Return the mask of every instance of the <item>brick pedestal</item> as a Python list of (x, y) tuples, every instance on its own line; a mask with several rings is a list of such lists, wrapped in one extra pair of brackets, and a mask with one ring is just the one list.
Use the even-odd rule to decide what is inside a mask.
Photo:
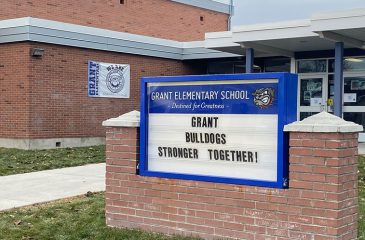
[[(139, 153), (138, 116), (136, 112), (123, 118), (109, 120), (103, 123), (107, 128), (106, 217), (108, 226), (137, 228), (169, 234), (195, 235), (208, 239), (226, 238), (231, 239), (312, 239), (330, 240), (345, 239), (356, 239), (357, 231), (357, 133), (362, 127), (322, 113), (307, 120), (290, 125), (286, 128), (290, 133), (290, 177), (288, 189), (276, 189), (240, 185), (145, 177), (135, 174)], [(318, 122), (323, 120), (332, 124), (322, 123), (318, 126)]]

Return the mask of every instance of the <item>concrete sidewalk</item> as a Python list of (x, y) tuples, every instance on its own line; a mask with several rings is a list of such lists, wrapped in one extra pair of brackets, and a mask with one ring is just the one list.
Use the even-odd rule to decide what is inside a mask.
[(105, 191), (105, 163), (99, 164), (92, 164), (84, 166), (66, 168), (14, 175), (0, 177), (0, 211), (13, 208), (65, 198), (84, 194), (88, 192)]

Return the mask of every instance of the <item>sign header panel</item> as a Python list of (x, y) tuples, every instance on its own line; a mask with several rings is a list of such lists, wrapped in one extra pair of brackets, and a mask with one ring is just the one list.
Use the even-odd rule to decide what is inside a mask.
[(279, 91), (283, 76), (268, 77), (261, 74), (261, 78), (250, 78), (246, 75), (225, 75), (226, 79), (209, 79), (216, 76), (205, 76), (204, 82), (197, 79), (193, 81), (194, 77), (175, 77), (158, 79), (148, 78), (142, 80), (142, 96), (141, 149), (140, 175), (169, 177), (198, 180), (223, 182), (278, 187), (285, 187), (286, 181), (284, 161), (282, 151), (277, 151), (283, 147), (282, 117), (279, 116), (282, 99)]
[(277, 92), (277, 81), (264, 83), (247, 83), (245, 82), (230, 84), (223, 82), (213, 81), (214, 85), (208, 83), (193, 83), (189, 86), (176, 84), (174, 85), (167, 85), (160, 84), (158, 87), (153, 84), (148, 84), (149, 108), (149, 113), (175, 113), (180, 114), (197, 113), (220, 114), (277, 114), (277, 98), (275, 95)]

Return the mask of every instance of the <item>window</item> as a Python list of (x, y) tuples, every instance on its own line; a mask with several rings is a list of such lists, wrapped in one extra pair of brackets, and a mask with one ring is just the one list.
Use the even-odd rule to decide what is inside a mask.
[(298, 61), (298, 73), (308, 73), (323, 72), (327, 72), (327, 60), (323, 59), (325, 60), (302, 60)]
[(212, 62), (214, 63), (209, 63), (208, 68), (208, 74), (229, 74), (234, 73), (234, 67), (232, 62)]
[(316, 98), (322, 98), (322, 78), (305, 78), (300, 81), (300, 106), (311, 106), (311, 99)]
[(344, 80), (344, 97), (343, 95), (344, 101), (344, 105), (347, 106), (365, 106), (365, 77), (345, 77)]
[[(344, 62), (344, 71), (350, 72), (353, 71), (364, 71), (365, 69), (365, 58), (361, 58), (345, 57)], [(334, 59), (329, 59), (329, 72), (334, 72)]]
[(264, 64), (264, 72), (290, 72), (290, 59), (286, 58), (282, 58), (284, 59), (265, 59)]
[(364, 130), (365, 128), (365, 113), (363, 112), (344, 112), (343, 115), (344, 120), (353, 122), (358, 124), (364, 126)]

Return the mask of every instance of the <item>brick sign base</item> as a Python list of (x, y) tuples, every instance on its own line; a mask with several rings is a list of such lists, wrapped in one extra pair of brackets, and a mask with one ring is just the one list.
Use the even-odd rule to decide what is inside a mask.
[(107, 131), (106, 180), (106, 217), (108, 226), (135, 228), (164, 233), (199, 236), (208, 239), (306, 239), (334, 240), (339, 239), (357, 239), (357, 133), (290, 133), (290, 189), (278, 189), (193, 181), (146, 177), (142, 177), (136, 174), (136, 165), (139, 155), (139, 128), (127, 127), (108, 127)]

